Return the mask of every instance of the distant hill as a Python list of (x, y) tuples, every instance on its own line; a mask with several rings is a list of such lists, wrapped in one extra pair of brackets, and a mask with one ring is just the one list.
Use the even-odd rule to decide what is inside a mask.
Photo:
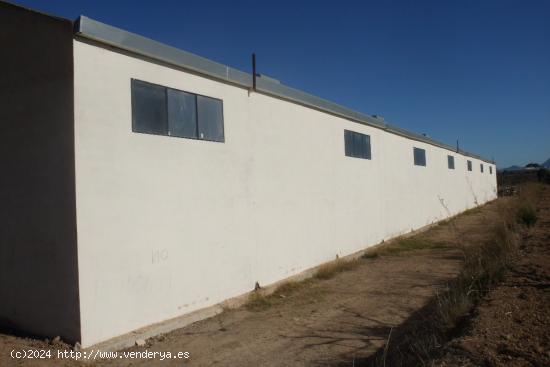
[[(523, 167), (522, 167), (515, 165), (501, 169), (499, 170), (502, 171), (517, 171), (522, 170), (529, 167), (536, 168), (536, 164), (531, 163)], [(550, 169), (550, 159), (549, 159), (544, 162), (545, 163), (540, 164), (540, 167), (548, 169)]]
[(521, 170), (524, 168), (519, 166), (514, 165), (506, 168), (501, 169), (501, 171), (516, 171)]
[(529, 163), (523, 167), (515, 165), (503, 169), (499, 169), (497, 177), (499, 187), (501, 188), (509, 186), (518, 185), (527, 182), (542, 182), (550, 184), (550, 158), (541, 164), (533, 163)]

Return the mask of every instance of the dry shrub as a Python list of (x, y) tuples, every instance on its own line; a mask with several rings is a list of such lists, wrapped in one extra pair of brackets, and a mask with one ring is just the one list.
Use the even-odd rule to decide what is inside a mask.
[(309, 278), (305, 280), (301, 281), (289, 281), (284, 283), (279, 286), (273, 294), (277, 296), (286, 296), (291, 294), (304, 287), (305, 284), (308, 283)]
[(289, 281), (285, 282), (278, 286), (276, 290), (273, 292), (272, 296), (279, 299), (284, 298), (291, 296), (295, 294), (303, 294), (304, 290), (312, 288), (310, 287), (313, 283), (314, 279), (312, 278), (306, 278), (306, 279), (294, 281)]
[(530, 227), (536, 223), (537, 219), (537, 213), (535, 208), (532, 204), (528, 203), (524, 203), (520, 205), (518, 212), (518, 222), (528, 227)]

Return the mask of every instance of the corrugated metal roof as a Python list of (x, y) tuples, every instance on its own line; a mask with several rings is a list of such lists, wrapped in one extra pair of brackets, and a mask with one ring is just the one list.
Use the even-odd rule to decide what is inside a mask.
[[(115, 27), (94, 20), (85, 16), (80, 16), (75, 23), (75, 35), (82, 37), (145, 57), (188, 70), (218, 80), (249, 89), (252, 88), (252, 74), (244, 72), (185, 51)], [(388, 132), (442, 148), (491, 163), (493, 162), (480, 156), (461, 150), (457, 152), (456, 147), (451, 146), (422, 135), (414, 133), (387, 123), (383, 120), (348, 108), (330, 101), (290, 87), (268, 78), (257, 77), (256, 92), (261, 93), (282, 99), (351, 120), (355, 122), (381, 129)]]

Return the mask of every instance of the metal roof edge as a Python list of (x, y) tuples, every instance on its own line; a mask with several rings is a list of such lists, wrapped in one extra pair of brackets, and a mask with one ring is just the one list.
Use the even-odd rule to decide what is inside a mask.
[[(252, 88), (252, 75), (194, 54), (112, 26), (103, 23), (82, 15), (74, 23), (74, 29), (75, 35), (156, 60), (222, 81), (248, 89)], [(456, 148), (425, 136), (389, 124), (369, 115), (351, 109), (300, 90), (260, 77), (257, 81), (257, 92), (289, 101), (383, 130), (401, 136), (432, 145), (493, 164), (495, 162), (482, 157)]]

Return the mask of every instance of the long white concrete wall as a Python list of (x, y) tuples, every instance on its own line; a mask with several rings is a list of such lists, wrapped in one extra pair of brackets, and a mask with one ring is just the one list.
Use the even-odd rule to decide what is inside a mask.
[[(421, 227), (496, 197), (496, 171), (489, 175), (489, 164), (485, 163), (485, 173), (480, 172), (480, 161), (472, 158), (473, 172), (467, 172), (465, 157), (434, 146), (418, 142), (298, 105), (215, 81), (81, 42), (74, 42), (76, 181), (80, 306), (83, 346), (88, 346), (134, 329), (196, 310), (251, 290), (257, 280), (263, 286), (325, 262)], [(137, 79), (222, 99), (225, 119), (225, 143), (132, 133), (130, 79)], [(344, 128), (371, 135), (372, 160), (346, 157), (344, 153)], [(427, 167), (413, 166), (413, 146), (426, 149)], [(447, 154), (455, 155), (455, 171), (447, 168)]]

